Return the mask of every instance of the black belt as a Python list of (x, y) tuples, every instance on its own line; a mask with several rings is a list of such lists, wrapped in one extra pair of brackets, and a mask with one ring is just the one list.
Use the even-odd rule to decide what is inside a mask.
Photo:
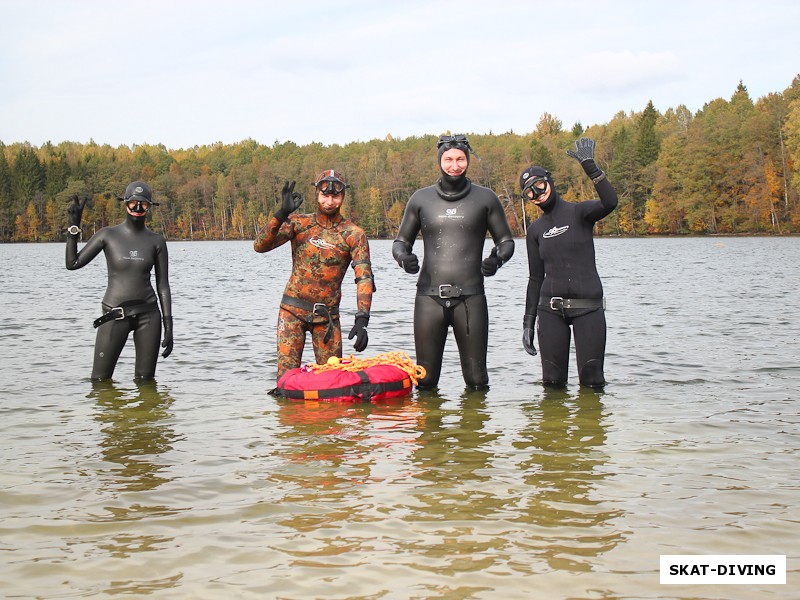
[(442, 284), (436, 287), (422, 288), (418, 288), (417, 295), (436, 296), (440, 298), (456, 298), (462, 296), (475, 295), (484, 293), (484, 289), (482, 285), (475, 286), (463, 287), (453, 284)]
[(284, 294), (281, 303), (290, 306), (304, 310), (310, 313), (311, 316), (304, 320), (309, 324), (313, 324), (313, 318), (315, 314), (324, 317), (328, 323), (328, 329), (324, 337), (323, 342), (327, 345), (333, 333), (334, 320), (339, 314), (339, 310), (338, 306), (329, 307), (323, 303), (313, 303)]
[(541, 297), (537, 307), (562, 312), (567, 309), (590, 309), (605, 308), (605, 298), (594, 298), (584, 299), (566, 298), (556, 296), (552, 297)]
[(109, 321), (116, 320), (122, 320), (136, 315), (154, 311), (158, 309), (157, 303), (138, 300), (128, 301), (122, 303), (118, 306), (113, 308), (102, 316), (94, 320), (93, 325), (95, 329), (101, 325)]

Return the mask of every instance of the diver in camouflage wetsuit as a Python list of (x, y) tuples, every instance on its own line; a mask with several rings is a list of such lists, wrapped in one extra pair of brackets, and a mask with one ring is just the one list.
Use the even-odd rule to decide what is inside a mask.
[(287, 371), (300, 366), (307, 332), (311, 332), (312, 344), (317, 364), (324, 364), (331, 357), (342, 357), (342, 343), (339, 319), (339, 305), (341, 298), (341, 284), (348, 267), (352, 262), (357, 289), (357, 308), (354, 325), (347, 339), (355, 339), (354, 348), (358, 353), (366, 349), (368, 342), (367, 326), (369, 319), (374, 284), (368, 242), (364, 231), (339, 213), (347, 186), (341, 174), (333, 170), (326, 170), (316, 177), (314, 184), (317, 193), (318, 211), (313, 214), (293, 214), (303, 201), (302, 195), (294, 191), (295, 182), (286, 183), (282, 191), (281, 205), (255, 239), (254, 250), (263, 254), (291, 240), (293, 266), (290, 278), (286, 285), (280, 307), (277, 331), (278, 355), (278, 381)]

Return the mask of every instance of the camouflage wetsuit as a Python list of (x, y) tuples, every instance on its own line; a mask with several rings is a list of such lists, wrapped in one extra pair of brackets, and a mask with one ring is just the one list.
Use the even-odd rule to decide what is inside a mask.
[[(277, 330), (278, 350), (278, 380), (287, 371), (300, 366), (305, 342), (306, 331), (310, 331), (316, 362), (321, 365), (333, 356), (342, 357), (342, 344), (338, 310), (341, 297), (341, 283), (348, 267), (352, 262), (357, 288), (357, 312), (369, 314), (373, 290), (373, 279), (368, 242), (363, 230), (339, 214), (331, 217), (318, 212), (314, 214), (290, 215), (283, 224), (274, 215), (254, 240), (255, 252), (267, 252), (289, 241), (292, 245), (293, 270), (285, 288), (280, 308)], [(324, 304), (325, 309), (314, 311), (314, 304)]]

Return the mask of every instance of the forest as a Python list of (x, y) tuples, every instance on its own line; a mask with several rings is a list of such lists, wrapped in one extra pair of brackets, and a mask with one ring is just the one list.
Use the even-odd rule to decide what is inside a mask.
[[(800, 233), (800, 74), (787, 89), (753, 100), (741, 81), (728, 100), (720, 98), (709, 101), (694, 114), (682, 105), (660, 111), (650, 102), (639, 112), (620, 111), (606, 124), (564, 126), (556, 116), (544, 112), (531, 133), (467, 134), (477, 156), (472, 156), (468, 175), (474, 183), (493, 189), (501, 199), (514, 234), (521, 236), (538, 209), (522, 202), (517, 179), (524, 168), (535, 163), (552, 171), (558, 192), (569, 202), (594, 198), (594, 189), (577, 162), (564, 153), (583, 135), (597, 141), (597, 161), (619, 194), (619, 208), (595, 227), (597, 235), (616, 236), (737, 234), (783, 235)], [(394, 238), (407, 200), (415, 190), (432, 184), (438, 176), (436, 142), (441, 132), (415, 137), (351, 142), (343, 146), (314, 143), (302, 146), (288, 141), (264, 145), (248, 139), (232, 144), (217, 143), (174, 150), (158, 145), (113, 146), (68, 141), (36, 147), (26, 142), (0, 142), (0, 242), (56, 242), (65, 238), (67, 204), (74, 195), (90, 197), (82, 219), (84, 240), (100, 228), (121, 222), (124, 212), (119, 198), (131, 180), (144, 180), (152, 186), (157, 205), (152, 211), (149, 226), (172, 240), (252, 239), (276, 208), (284, 181), (295, 180), (305, 199), (301, 211), (312, 212), (316, 206), (312, 183), (317, 173), (330, 167), (342, 172), (350, 185), (342, 211), (375, 238)]]

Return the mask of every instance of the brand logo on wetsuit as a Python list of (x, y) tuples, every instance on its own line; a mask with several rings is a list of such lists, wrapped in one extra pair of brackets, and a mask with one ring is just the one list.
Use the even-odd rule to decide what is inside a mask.
[(560, 235), (567, 232), (569, 225), (559, 227), (554, 227), (549, 230), (543, 234), (543, 238), (552, 238)]
[(318, 248), (323, 249), (335, 249), (336, 246), (326, 241), (321, 238), (314, 236), (309, 241), (312, 245)]
[(138, 257), (138, 250), (129, 250), (129, 256), (125, 257), (126, 256), (119, 257), (123, 260), (143, 261), (146, 259)]
[(453, 219), (462, 219), (465, 217), (457, 214), (458, 207), (454, 208), (449, 208), (445, 210), (445, 214), (440, 216), (442, 218)]

